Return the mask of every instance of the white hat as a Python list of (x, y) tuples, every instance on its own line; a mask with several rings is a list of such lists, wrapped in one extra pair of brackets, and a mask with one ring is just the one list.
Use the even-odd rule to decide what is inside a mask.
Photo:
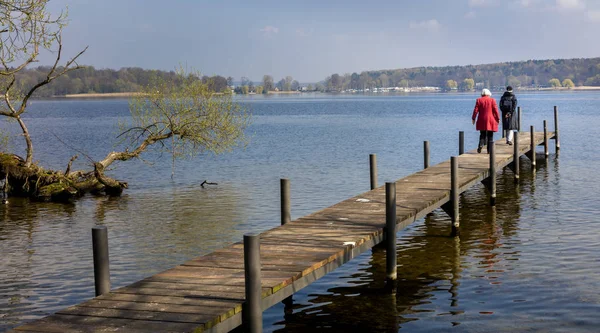
[(481, 93), (481, 96), (491, 96), (491, 94), (490, 90), (484, 88)]

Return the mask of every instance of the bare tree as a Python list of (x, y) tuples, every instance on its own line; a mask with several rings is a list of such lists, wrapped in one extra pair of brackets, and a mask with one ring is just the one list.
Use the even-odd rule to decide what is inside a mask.
[[(62, 13), (56, 17), (52, 17), (46, 10), (47, 0), (1, 0), (0, 5), (0, 92), (4, 102), (0, 107), (0, 115), (11, 118), (17, 122), (21, 129), (26, 145), (25, 167), (31, 166), (33, 159), (33, 144), (30, 134), (22, 116), (26, 110), (29, 99), (34, 95), (35, 91), (68, 72), (83, 67), (78, 65), (77, 59), (86, 51), (87, 47), (63, 64), (60, 63), (62, 55), (62, 32), (66, 19), (66, 14)], [(38, 59), (41, 48), (54, 52), (56, 56), (55, 61), (48, 71), (44, 79), (23, 90), (17, 88), (15, 84), (17, 74)]]

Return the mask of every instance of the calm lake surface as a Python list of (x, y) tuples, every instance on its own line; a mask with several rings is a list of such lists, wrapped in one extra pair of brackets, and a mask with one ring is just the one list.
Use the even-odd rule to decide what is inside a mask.
[[(172, 180), (170, 155), (148, 154), (145, 160), (122, 163), (110, 172), (117, 178), (131, 185), (121, 198), (85, 197), (72, 204), (37, 203), (15, 198), (0, 207), (0, 332), (94, 297), (91, 228), (97, 225), (108, 226), (112, 287), (121, 287), (242, 239), (243, 233), (264, 231), (279, 225), (279, 178), (290, 178), (292, 191), (292, 218), (297, 218), (369, 190), (369, 154), (377, 153), (379, 184), (406, 176), (421, 169), (423, 140), (430, 141), (432, 166), (458, 153), (458, 131), (464, 131), (467, 149), (475, 149), (478, 136), (470, 122), (476, 94), (430, 94), (393, 96), (348, 96), (314, 95), (271, 97), (256, 96), (240, 99), (254, 114), (247, 148), (219, 156), (207, 155), (177, 162)], [(380, 332), (597, 332), (600, 328), (600, 140), (597, 134), (600, 123), (600, 92), (518, 93), (523, 112), (523, 129), (533, 125), (541, 131), (544, 118), (553, 131), (553, 105), (560, 107), (561, 153), (557, 157), (552, 140), (548, 162), (539, 163), (534, 175), (527, 159), (522, 157), (521, 182), (516, 187), (510, 169), (498, 170), (497, 207), (491, 208), (483, 185), (468, 190), (461, 198), (461, 238), (450, 238), (450, 220), (440, 209), (398, 233), (398, 293), (394, 297), (382, 292), (385, 269), (385, 253), (371, 250), (294, 295), (294, 307), (275, 306), (263, 313), (266, 332), (349, 331)], [(98, 160), (115, 148), (118, 121), (128, 121), (127, 100), (56, 100), (32, 102), (27, 121), (34, 140), (35, 158), (49, 168), (64, 169), (71, 155), (79, 154), (76, 168), (89, 168), (89, 162), (80, 152)], [(217, 186), (200, 188), (202, 181), (218, 182)], [(22, 142), (14, 141), (12, 146), (18, 150)], [(0, 121), (1, 130), (9, 126)]]

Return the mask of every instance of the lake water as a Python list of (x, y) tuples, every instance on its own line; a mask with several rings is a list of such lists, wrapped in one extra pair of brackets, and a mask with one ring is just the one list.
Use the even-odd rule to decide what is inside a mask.
[[(171, 180), (171, 161), (169, 155), (148, 154), (145, 160), (118, 164), (110, 174), (130, 185), (121, 198), (85, 197), (72, 204), (37, 203), (15, 198), (0, 207), (0, 332), (94, 297), (91, 228), (96, 225), (108, 226), (112, 287), (120, 287), (242, 239), (243, 233), (264, 231), (279, 225), (279, 178), (291, 179), (292, 218), (297, 218), (369, 190), (369, 154), (377, 153), (379, 184), (404, 177), (421, 169), (423, 140), (430, 141), (432, 166), (458, 153), (458, 131), (464, 131), (468, 150), (475, 148), (478, 137), (470, 121), (476, 94), (428, 94), (420, 95), (380, 96), (310, 95), (275, 97), (257, 96), (239, 99), (253, 112), (253, 121), (247, 132), (251, 142), (245, 149), (222, 155), (205, 155), (175, 163), (175, 177)], [(568, 92), (517, 94), (523, 110), (523, 127), (541, 130), (544, 118), (553, 130), (553, 105), (560, 107), (561, 153), (556, 156), (552, 142), (550, 158), (533, 173), (527, 159), (522, 157), (521, 182), (516, 187), (510, 169), (498, 170), (497, 207), (491, 208), (483, 185), (468, 190), (461, 198), (461, 238), (450, 238), (450, 220), (440, 209), (398, 233), (398, 293), (394, 296), (382, 292), (385, 275), (385, 255), (379, 250), (369, 251), (294, 295), (293, 307), (275, 306), (263, 313), (266, 332), (328, 331), (401, 332), (597, 332), (600, 327), (600, 186), (600, 140), (596, 134), (600, 123), (600, 92)], [(33, 135), (36, 159), (45, 167), (63, 170), (71, 156), (79, 153), (76, 168), (89, 168), (89, 162), (82, 153), (99, 160), (114, 148), (117, 121), (128, 119), (127, 100), (54, 100), (33, 102), (26, 120)], [(218, 186), (199, 187), (203, 181), (217, 182)], [(19, 149), (22, 143), (15, 141), (12, 148)], [(1, 130), (9, 125), (0, 121)]]

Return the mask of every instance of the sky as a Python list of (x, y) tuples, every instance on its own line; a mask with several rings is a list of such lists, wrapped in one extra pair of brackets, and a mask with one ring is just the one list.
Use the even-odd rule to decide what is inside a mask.
[[(600, 45), (596, 33), (600, 32), (600, 0), (384, 0), (374, 1), (360, 0), (243, 1), (221, 0), (49, 0), (48, 8), (52, 14), (68, 8), (68, 23), (63, 32), (63, 58), (69, 58), (88, 45), (89, 47), (78, 63), (101, 68), (141, 67), (147, 69), (174, 70), (182, 66), (209, 75), (231, 76), (238, 82), (243, 75), (258, 83), (266, 75), (271, 75), (276, 81), (288, 75), (301, 82), (317, 82), (336, 72), (340, 74), (373, 70), (407, 68), (425, 66), (469, 65), (538, 59), (577, 58), (600, 57)], [(40, 64), (51, 64), (51, 58), (46, 54), (40, 60)]]

